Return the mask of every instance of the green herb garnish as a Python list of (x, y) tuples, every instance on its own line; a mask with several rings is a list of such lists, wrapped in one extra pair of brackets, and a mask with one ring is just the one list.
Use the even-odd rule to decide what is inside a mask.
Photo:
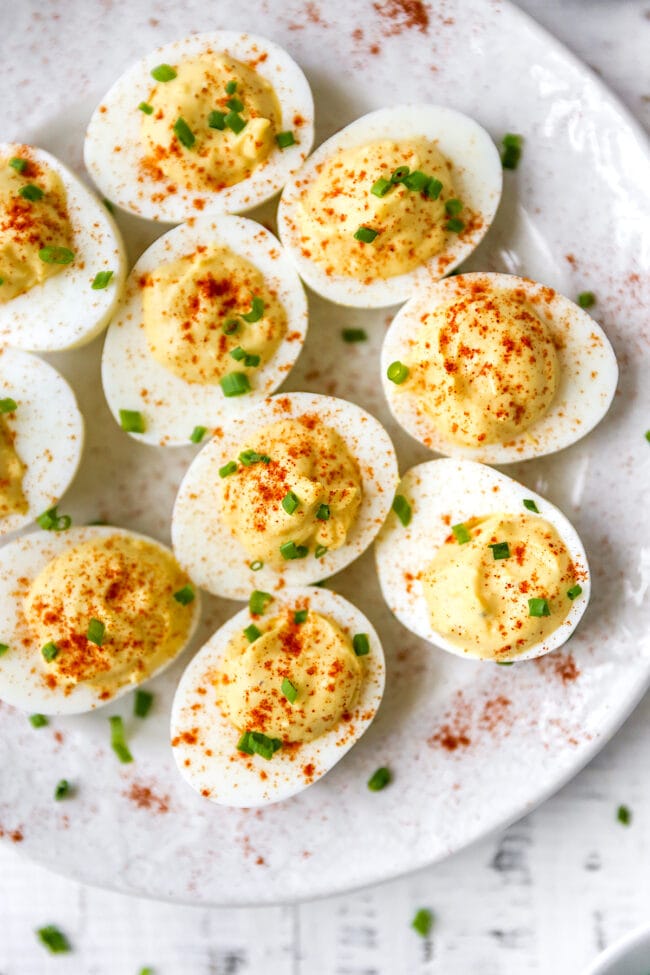
[(201, 443), (208, 429), (204, 426), (195, 426), (192, 431), (189, 438), (191, 442), (197, 444)]
[(209, 127), (214, 129), (223, 131), (225, 128), (225, 113), (220, 111), (214, 110), (209, 113), (208, 122)]
[(229, 461), (223, 466), (219, 470), (219, 475), (222, 479), (234, 473), (238, 470), (238, 464), (234, 461)]
[(577, 298), (577, 303), (582, 309), (587, 309), (593, 306), (596, 302), (596, 295), (592, 292), (586, 291), (579, 294)]
[(152, 115), (154, 110), (153, 106), (146, 102), (143, 101), (139, 103), (138, 108), (140, 111), (147, 115)]
[(195, 598), (195, 592), (193, 587), (189, 583), (179, 590), (172, 594), (175, 601), (184, 606), (191, 604)]
[(281, 504), (284, 510), (287, 514), (292, 515), (297, 509), (299, 507), (300, 501), (296, 494), (292, 491), (288, 491), (286, 495), (282, 498)]
[(567, 592), (567, 597), (572, 601), (576, 599), (582, 592), (582, 587), (578, 584), (573, 585)]
[(536, 513), (540, 513), (538, 508), (535, 501), (531, 499), (524, 499), (523, 504), (525, 508)]
[(38, 525), (44, 530), (59, 532), (64, 531), (70, 528), (72, 521), (70, 515), (59, 515), (56, 506), (40, 514), (36, 520)]
[(294, 612), (294, 623), (299, 624), (306, 622), (308, 615), (308, 609), (301, 609), (303, 610), (298, 610)]
[(72, 951), (71, 946), (67, 938), (63, 932), (54, 925), (48, 925), (35, 931), (42, 944), (52, 953), (66, 953)]
[(42, 647), (42, 656), (48, 663), (54, 660), (58, 654), (59, 650), (56, 644), (50, 641)]
[(45, 194), (42, 189), (34, 184), (29, 183), (21, 187), (18, 194), (23, 198), (31, 202), (36, 202), (41, 200)]
[(522, 154), (523, 138), (521, 135), (509, 133), (502, 138), (502, 150), (501, 155), (502, 165), (504, 169), (515, 170), (518, 165)]
[(146, 423), (142, 413), (138, 411), (120, 409), (119, 412), (120, 425), (125, 432), (143, 434), (146, 429)]
[(231, 111), (224, 117), (225, 125), (229, 128), (236, 134), (239, 134), (245, 127), (247, 123), (237, 112)]
[(534, 617), (546, 617), (550, 616), (550, 610), (548, 602), (545, 598), (532, 598), (528, 600), (529, 612), (529, 616)]
[(285, 698), (292, 704), (296, 701), (298, 694), (298, 690), (286, 676), (281, 683), (281, 691)]
[(279, 148), (283, 150), (295, 144), (296, 142), (293, 132), (289, 131), (287, 131), (276, 134), (276, 142)]
[(308, 555), (308, 547), (303, 545), (298, 545), (293, 541), (289, 541), (280, 545), (280, 552), (285, 560), (294, 560), (304, 558)]
[(55, 800), (58, 801), (69, 797), (72, 791), (69, 782), (65, 779), (61, 779), (57, 784), (55, 788), (54, 795)]
[(28, 165), (28, 161), (19, 157), (12, 157), (9, 161), (9, 166), (19, 173), (23, 173), (26, 169)]
[(380, 176), (371, 187), (371, 193), (380, 198), (383, 198), (392, 188), (394, 184), (390, 181)]
[(491, 548), (494, 560), (508, 559), (511, 555), (508, 542), (501, 542), (492, 544), (487, 546)]
[(274, 597), (270, 593), (262, 591), (256, 590), (251, 593), (249, 600), (249, 610), (252, 615), (261, 615), (265, 613), (267, 605), (272, 602)]
[(91, 618), (90, 622), (89, 622), (86, 635), (89, 642), (101, 647), (103, 642), (105, 631), (105, 624), (95, 618)]
[(66, 265), (74, 261), (75, 255), (70, 249), (63, 247), (51, 246), (47, 246), (40, 249), (38, 253), (40, 259), (45, 263)]
[(460, 233), (464, 229), (465, 225), (463, 221), (458, 218), (451, 218), (445, 225), (445, 229), (450, 232), (455, 233)]
[(468, 543), (471, 539), (471, 534), (464, 524), (460, 523), (459, 524), (452, 526), (452, 532), (459, 544), (463, 544)]
[(168, 82), (176, 78), (177, 74), (174, 68), (167, 64), (163, 63), (151, 70), (151, 75), (156, 81), (163, 82)]
[(368, 789), (372, 791), (379, 791), (385, 788), (391, 780), (391, 774), (388, 768), (384, 767), (380, 767), (372, 774), (367, 783)]
[(424, 188), (424, 193), (427, 198), (435, 200), (438, 199), (443, 188), (442, 182), (437, 179), (432, 177)]
[(254, 323), (258, 321), (264, 316), (265, 304), (262, 298), (257, 296), (252, 297), (252, 298), (250, 311), (241, 316), (247, 323)]
[(4, 414), (6, 413), (13, 412), (17, 409), (17, 405), (16, 401), (12, 398), (5, 398), (0, 400), (0, 414)]
[(410, 190), (416, 192), (422, 192), (429, 182), (429, 177), (423, 172), (417, 170), (410, 173), (403, 181), (405, 186)]
[(377, 237), (379, 232), (371, 228), (361, 225), (353, 235), (356, 240), (365, 243), (372, 243)]
[(370, 651), (370, 647), (368, 635), (364, 633), (359, 633), (354, 635), (352, 642), (354, 651), (356, 656), (363, 656), (368, 655)]
[(191, 149), (194, 145), (196, 141), (196, 137), (185, 120), (180, 116), (173, 125), (173, 131), (180, 143), (186, 148)]
[(407, 500), (403, 495), (399, 494), (395, 496), (392, 505), (392, 510), (397, 516), (404, 527), (408, 526), (411, 520), (412, 514), (412, 510), (411, 506)]
[(617, 812), (617, 819), (621, 824), (626, 826), (631, 823), (632, 815), (631, 810), (625, 805), (619, 805)]
[(368, 337), (366, 331), (361, 328), (348, 328), (342, 330), (342, 338), (347, 343), (356, 343), (366, 341)]
[(328, 551), (328, 547), (321, 544), (317, 544), (315, 548), (314, 555), (315, 558), (319, 559), (326, 555)]
[(278, 739), (272, 739), (259, 732), (250, 731), (246, 731), (241, 737), (237, 745), (237, 750), (250, 755), (257, 754), (266, 759), (270, 760), (275, 752), (282, 747), (282, 742)]
[(101, 271), (97, 273), (91, 285), (92, 290), (102, 290), (107, 287), (114, 273), (111, 269), (107, 271)]
[(36, 728), (40, 728), (48, 725), (48, 720), (46, 716), (40, 713), (36, 713), (29, 716), (29, 720), (32, 727)]
[(153, 703), (154, 695), (146, 690), (137, 689), (135, 693), (134, 702), (134, 710), (133, 712), (136, 717), (143, 718), (147, 717)]
[(258, 571), (262, 569), (264, 565), (263, 561), (259, 560), (255, 560), (249, 564), (249, 568), (253, 571)]
[(404, 364), (398, 360), (396, 360), (388, 366), (387, 373), (387, 378), (392, 382), (400, 386), (407, 378), (409, 374), (409, 368)]
[(109, 720), (111, 731), (111, 746), (120, 761), (125, 764), (133, 761), (133, 757), (128, 748), (126, 742), (122, 717), (118, 715), (110, 716)]
[(245, 628), (243, 632), (250, 644), (251, 643), (258, 639), (262, 634), (258, 627), (255, 624), (251, 624)]
[(262, 454), (252, 449), (248, 449), (240, 453), (239, 460), (244, 466), (251, 466), (254, 464), (259, 463), (270, 464), (271, 459), (268, 455)]
[(433, 923), (433, 914), (428, 908), (420, 908), (417, 911), (411, 923), (411, 927), (421, 936), (424, 938), (428, 937), (431, 931)]
[(232, 397), (244, 394), (250, 392), (250, 384), (246, 373), (234, 372), (223, 376), (220, 380), (220, 385), (225, 396)]

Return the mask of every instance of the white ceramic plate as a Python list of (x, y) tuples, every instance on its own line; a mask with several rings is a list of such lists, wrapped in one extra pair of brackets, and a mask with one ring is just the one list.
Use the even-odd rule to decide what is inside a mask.
[[(650, 220), (648, 148), (633, 121), (590, 72), (525, 17), (504, 3), (457, 0), (450, 17), (432, 13), (426, 30), (400, 14), (391, 20), (368, 0), (346, 7), (329, 0), (307, 8), (298, 0), (244, 6), (239, 0), (220, 0), (206, 16), (203, 0), (168, 6), (158, 23), (145, 3), (122, 0), (94, 10), (89, 30), (87, 4), (71, 0), (66, 15), (67, 29), (84, 43), (47, 52), (59, 66), (90, 80), (98, 97), (128, 64), (159, 43), (218, 23), (267, 34), (290, 50), (314, 86), (319, 142), (364, 112), (432, 89), (435, 100), (472, 115), (496, 137), (513, 130), (527, 138), (520, 170), (505, 174), (504, 196), (495, 225), (468, 266), (531, 275), (572, 296), (589, 289), (599, 296), (594, 311), (616, 349), (621, 369), (620, 389), (606, 420), (582, 442), (554, 456), (507, 469), (565, 511), (583, 539), (593, 570), (593, 601), (574, 639), (558, 654), (508, 667), (465, 661), (428, 647), (401, 627), (383, 607), (370, 552), (334, 580), (333, 587), (359, 605), (379, 631), (387, 656), (386, 694), (379, 715), (363, 739), (323, 780), (296, 798), (257, 812), (225, 809), (201, 800), (176, 774), (167, 731), (172, 692), (189, 654), (152, 683), (156, 707), (144, 722), (130, 716), (130, 699), (87, 717), (57, 719), (38, 731), (9, 706), (0, 707), (0, 825), (28, 855), (68, 875), (123, 890), (196, 903), (260, 904), (327, 894), (387, 878), (431, 863), (521, 816), (567, 781), (610, 737), (647, 688), (650, 669), (650, 559), (647, 524), (650, 447), (643, 436), (650, 425), (648, 320), (650, 249), (644, 230)], [(80, 475), (59, 508), (79, 521), (103, 517), (167, 541), (174, 492), (193, 452), (191, 448), (166, 451), (136, 443), (116, 427), (99, 393), (99, 340), (83, 350), (50, 357), (72, 382), (88, 424), (88, 441)], [(388, 314), (340, 309), (310, 295), (311, 330), (290, 387), (349, 397), (382, 419), (396, 442), (402, 470), (430, 456), (392, 423), (380, 389), (377, 363)], [(51, 103), (45, 83), (38, 115), (50, 122), (35, 134), (44, 145), (75, 165), (80, 159), (82, 133), (96, 97), (76, 106)], [(110, 750), (107, 715), (124, 713), (135, 763), (121, 767)], [(235, 610), (234, 604), (209, 599), (196, 645)], [(377, 765), (391, 766), (395, 782), (381, 793), (368, 792), (365, 782)], [(159, 232), (127, 221), (132, 258)], [(62, 776), (79, 786), (75, 801), (53, 804), (52, 789)], [(345, 346), (338, 335), (343, 327), (365, 327), (371, 340), (360, 346)], [(13, 90), (28, 118), (35, 86)], [(5, 69), (19, 73), (20, 45), (9, 50)], [(13, 36), (32, 44), (29, 20)]]

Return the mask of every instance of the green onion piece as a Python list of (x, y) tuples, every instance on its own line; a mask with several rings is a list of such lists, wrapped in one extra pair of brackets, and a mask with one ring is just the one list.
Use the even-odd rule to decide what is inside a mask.
[(259, 366), (261, 359), (260, 355), (256, 354), (246, 354), (244, 361), (244, 365), (247, 367), (255, 367)]
[(89, 622), (86, 635), (88, 640), (98, 646), (102, 646), (105, 630), (105, 624), (95, 618), (91, 618), (90, 622)]
[(243, 630), (244, 634), (250, 643), (251, 643), (258, 639), (262, 634), (258, 627), (253, 624), (251, 624)]
[(365, 243), (372, 243), (377, 237), (379, 232), (371, 228), (361, 225), (353, 235), (356, 240)]
[(272, 602), (274, 597), (270, 593), (262, 591), (256, 590), (251, 593), (249, 600), (249, 610), (252, 615), (261, 615), (265, 613), (267, 605)]
[(465, 225), (463, 221), (458, 218), (451, 218), (445, 225), (445, 229), (450, 232), (455, 233), (460, 233), (464, 229)]
[(536, 513), (540, 513), (538, 508), (535, 501), (531, 499), (524, 499), (523, 504), (525, 508)]
[(232, 130), (235, 134), (239, 134), (245, 127), (247, 123), (237, 112), (231, 111), (224, 117), (225, 125)]
[(45, 195), (43, 190), (39, 187), (31, 183), (25, 185), (19, 190), (19, 194), (22, 198), (32, 202), (40, 201), (43, 197)]
[(404, 180), (404, 184), (409, 190), (417, 192), (422, 192), (429, 182), (429, 178), (425, 173), (416, 170), (410, 173)]
[(262, 569), (264, 565), (263, 561), (259, 560), (255, 560), (249, 564), (249, 568), (253, 571), (258, 571)]
[(289, 541), (280, 545), (280, 552), (285, 560), (294, 560), (304, 558), (308, 555), (308, 547), (303, 545), (298, 545), (293, 541)]
[(232, 397), (244, 394), (250, 392), (250, 384), (246, 373), (234, 372), (223, 376), (220, 380), (220, 385), (225, 396)]
[(229, 476), (234, 473), (238, 470), (238, 464), (234, 461), (228, 461), (224, 466), (219, 469), (219, 476), (222, 478)]
[(147, 115), (152, 115), (154, 110), (153, 106), (146, 102), (143, 101), (139, 103), (138, 108), (140, 111)]
[(509, 133), (502, 138), (502, 148), (501, 158), (503, 168), (512, 170), (516, 169), (521, 157), (523, 142), (523, 137), (520, 135)]
[(301, 609), (303, 610), (298, 610), (294, 612), (294, 623), (299, 624), (306, 622), (308, 615), (308, 609)]
[(276, 143), (280, 149), (284, 149), (289, 147), (295, 144), (296, 142), (293, 132), (289, 131), (287, 131), (276, 134)]
[(431, 931), (433, 923), (433, 914), (428, 908), (420, 908), (417, 911), (411, 923), (411, 927), (420, 935), (424, 938), (428, 937)]
[(105, 207), (110, 214), (114, 214), (115, 210), (115, 208), (111, 201), (106, 198), (103, 198), (102, 202)]
[(384, 767), (380, 767), (372, 774), (367, 783), (367, 787), (372, 791), (379, 791), (385, 788), (391, 780), (391, 774), (388, 768)]
[(74, 261), (75, 256), (73, 252), (66, 247), (47, 246), (39, 250), (39, 258), (45, 263), (66, 265)]
[(406, 527), (410, 523), (412, 515), (412, 510), (411, 506), (407, 500), (403, 495), (399, 494), (395, 496), (392, 505), (392, 509), (398, 517), (403, 526)]
[(370, 651), (370, 647), (368, 635), (364, 633), (359, 633), (354, 635), (352, 643), (353, 643), (353, 647), (356, 657), (368, 655)]
[(4, 656), (9, 650), (10, 649), (9, 645), (2, 643), (0, 643), (0, 657)]
[(459, 544), (463, 544), (468, 543), (471, 539), (471, 534), (464, 524), (460, 523), (459, 524), (452, 526), (452, 532)]
[(586, 309), (591, 307), (595, 304), (596, 300), (596, 295), (592, 292), (581, 292), (577, 298), (577, 303), (581, 308)]
[(381, 177), (375, 181), (371, 188), (371, 193), (380, 198), (383, 198), (392, 188), (394, 184), (389, 180)]
[(632, 815), (631, 810), (625, 805), (619, 805), (617, 812), (617, 818), (620, 823), (627, 826), (631, 823)]
[(446, 201), (445, 205), (445, 209), (446, 213), (450, 216), (457, 216), (462, 211), (463, 207), (463, 203), (458, 198), (454, 198)]
[(502, 666), (510, 666), (514, 665), (514, 661), (496, 661), (497, 665)]
[(242, 111), (245, 105), (237, 98), (232, 97), (228, 99), (226, 103), (227, 107), (234, 112), (238, 113)]
[(214, 110), (209, 113), (208, 122), (209, 127), (214, 129), (223, 131), (225, 128), (225, 113), (220, 111)]
[(138, 975), (155, 975), (154, 970), (153, 968), (149, 967), (145, 967), (140, 969)]
[(54, 793), (54, 798), (57, 802), (70, 796), (71, 790), (69, 782), (65, 779), (61, 779), (56, 785)]
[(317, 510), (316, 517), (319, 520), (325, 521), (329, 520), (330, 516), (330, 509), (329, 505), (325, 504), (321, 504)]
[(4, 278), (0, 277), (0, 287), (4, 282)]
[(151, 70), (151, 75), (156, 81), (163, 82), (168, 82), (176, 78), (177, 74), (174, 68), (167, 64), (163, 63)]
[(547, 600), (544, 598), (532, 598), (528, 600), (529, 612), (529, 616), (534, 617), (545, 617), (550, 616), (550, 609)]
[(248, 449), (240, 453), (239, 460), (244, 466), (251, 466), (257, 463), (262, 463), (266, 464), (270, 463), (271, 459), (268, 455), (259, 453), (252, 449)]
[(9, 161), (9, 166), (19, 173), (23, 173), (28, 165), (28, 161), (19, 157), (12, 157)]
[(154, 701), (154, 695), (146, 690), (138, 689), (135, 694), (134, 701), (134, 716), (144, 719), (148, 714)]
[(207, 431), (207, 428), (203, 426), (195, 426), (193, 429), (189, 439), (191, 442), (196, 444), (201, 443)]
[(409, 368), (398, 360), (397, 360), (390, 364), (387, 370), (387, 378), (392, 382), (400, 386), (405, 381), (409, 374)]
[(186, 148), (191, 149), (197, 140), (186, 121), (181, 117), (179, 117), (174, 124), (173, 130), (180, 143)]
[(424, 193), (427, 198), (435, 200), (438, 199), (443, 188), (442, 182), (434, 177), (432, 177), (428, 182), (424, 189)]
[(576, 599), (582, 592), (582, 588), (578, 583), (570, 588), (567, 592), (567, 597), (572, 601)]
[(292, 704), (296, 701), (298, 694), (297, 688), (292, 683), (289, 679), (285, 677), (282, 682), (281, 687), (281, 691), (285, 698)]
[(195, 592), (191, 584), (187, 584), (179, 590), (172, 594), (175, 601), (184, 606), (191, 604), (195, 598)]
[(495, 543), (488, 546), (492, 549), (493, 559), (498, 560), (508, 559), (511, 555), (508, 542), (501, 542), (499, 543)]
[(258, 297), (252, 297), (251, 310), (241, 316), (247, 323), (254, 323), (258, 321), (264, 316), (265, 304), (262, 298)]
[(133, 757), (128, 748), (126, 742), (122, 717), (118, 715), (109, 717), (111, 732), (111, 746), (120, 761), (125, 764), (133, 761)]
[(294, 513), (300, 504), (300, 501), (296, 494), (292, 491), (288, 491), (281, 502), (282, 506), (286, 513), (290, 515)]
[(36, 713), (29, 716), (29, 720), (32, 727), (37, 728), (43, 727), (48, 725), (48, 720), (46, 716), (40, 713)]
[(282, 742), (277, 739), (272, 739), (261, 733), (253, 731), (249, 733), (249, 743), (257, 754), (266, 759), (270, 760), (275, 752), (282, 747)]
[(72, 521), (70, 515), (58, 515), (56, 506), (38, 516), (36, 520), (38, 525), (44, 530), (58, 531), (64, 531), (70, 528)]
[(645, 438), (649, 443), (650, 441), (650, 430), (647, 430), (645, 434)]
[(247, 731), (242, 734), (237, 744), (237, 750), (246, 754), (251, 755), (255, 754), (255, 751), (250, 741), (250, 732)]
[(6, 414), (4, 413), (14, 412), (17, 408), (17, 404), (15, 400), (11, 398), (0, 399), (0, 414)]
[(92, 283), (91, 288), (94, 290), (102, 290), (107, 287), (113, 275), (113, 270), (101, 271), (97, 273)]
[(237, 82), (233, 80), (228, 81), (225, 87), (225, 90), (227, 94), (231, 95), (235, 93), (237, 89)]
[(65, 934), (53, 925), (48, 925), (35, 931), (42, 944), (52, 953), (66, 953), (71, 951), (71, 946)]
[(396, 184), (404, 181), (409, 174), (410, 170), (408, 166), (404, 165), (396, 168), (391, 175), (390, 179), (391, 183)]
[(343, 329), (341, 334), (343, 339), (346, 343), (354, 343), (366, 341), (368, 337), (366, 331), (360, 328), (350, 328), (346, 329)]
[(119, 411), (120, 425), (125, 432), (143, 434), (146, 429), (146, 422), (141, 412), (132, 410), (120, 409)]
[(228, 319), (222, 326), (222, 330), (226, 335), (235, 334), (239, 330), (240, 326), (240, 322), (236, 319)]
[(241, 361), (245, 358), (247, 354), (241, 346), (237, 346), (229, 352), (230, 356), (237, 361)]
[(318, 544), (315, 549), (314, 554), (314, 558), (322, 558), (328, 551), (328, 547), (321, 545), (323, 544)]
[(54, 660), (58, 654), (59, 650), (56, 644), (52, 642), (49, 642), (42, 647), (42, 656), (48, 663)]

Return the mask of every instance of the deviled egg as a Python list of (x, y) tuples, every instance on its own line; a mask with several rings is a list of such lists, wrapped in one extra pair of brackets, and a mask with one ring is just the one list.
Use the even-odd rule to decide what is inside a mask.
[(545, 499), (505, 475), (472, 461), (444, 459), (416, 465), (403, 476), (391, 512), (376, 542), (376, 562), (382, 591), (389, 608), (406, 627), (430, 642), (454, 654), (502, 662), (537, 657), (561, 646), (569, 639), (588, 605), (590, 590), (590, 573), (581, 540), (565, 516)]
[(180, 485), (172, 516), (172, 542), (177, 559), (199, 585), (218, 595), (242, 600), (254, 589), (277, 591), (285, 586), (307, 585), (334, 574), (359, 556), (372, 542), (389, 510), (398, 478), (396, 455), (388, 434), (374, 417), (349, 401), (315, 394), (292, 393), (273, 396), (244, 416), (230, 420), (196, 456)]
[(385, 337), (381, 358), (382, 381), (390, 409), (401, 426), (424, 445), (440, 453), (488, 463), (503, 464), (545, 455), (568, 446), (587, 434), (604, 417), (614, 396), (619, 375), (615, 354), (605, 334), (588, 313), (547, 286), (513, 275), (479, 272), (455, 276), (418, 290), (395, 317)]
[(314, 110), (310, 88), (300, 68), (282, 48), (265, 38), (253, 34), (219, 31), (188, 36), (156, 49), (124, 73), (102, 99), (88, 126), (84, 150), (86, 167), (103, 194), (121, 208), (150, 219), (171, 222), (181, 222), (203, 210), (212, 214), (244, 212), (272, 197), (305, 160), (312, 146)]
[(384, 108), (359, 118), (321, 145), (287, 184), (281, 198), (278, 214), (279, 234), (304, 281), (325, 298), (344, 305), (368, 308), (381, 307), (405, 301), (417, 286), (434, 281), (451, 272), (478, 245), (492, 222), (501, 196), (502, 168), (498, 153), (488, 133), (473, 120), (449, 108), (425, 104)]
[(149, 538), (120, 528), (99, 526), (30, 533), (0, 548), (0, 699), (24, 710), (50, 714), (84, 713), (112, 700), (167, 667), (187, 645), (197, 624), (201, 602), (187, 575), (180, 568), (168, 548)]
[(1, 143), (0, 148), (0, 343), (31, 350), (50, 351), (77, 347), (90, 341), (105, 327), (119, 299), (126, 272), (124, 248), (117, 228), (108, 211), (67, 167), (43, 149), (12, 143)]
[(124, 302), (107, 332), (102, 361), (102, 381), (109, 408), (121, 426), (145, 442), (170, 446), (200, 441), (228, 418), (248, 411), (281, 385), (301, 351), (307, 328), (307, 304), (301, 282), (276, 238), (257, 222), (234, 216), (212, 217), (205, 215), (166, 233), (146, 250), (129, 276)]
[(180, 773), (198, 793), (216, 803), (240, 807), (256, 807), (286, 799), (314, 783), (338, 762), (368, 728), (381, 702), (385, 677), (384, 655), (379, 638), (367, 618), (343, 597), (323, 588), (285, 589), (275, 596), (261, 591), (252, 592), (248, 609), (242, 610), (216, 632), (190, 662), (177, 689), (172, 709), (171, 732), (174, 755)]
[(50, 517), (47, 512), (56, 505), (75, 477), (83, 450), (84, 424), (73, 391), (60, 374), (50, 365), (29, 353), (7, 347), (0, 350), (0, 535), (4, 535), (35, 521), (39, 516)]

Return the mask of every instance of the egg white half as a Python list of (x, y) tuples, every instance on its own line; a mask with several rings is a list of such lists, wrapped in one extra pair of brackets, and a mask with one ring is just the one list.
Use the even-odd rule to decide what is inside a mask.
[[(0, 343), (34, 351), (53, 351), (79, 347), (92, 340), (107, 324), (121, 295), (126, 273), (126, 260), (124, 248), (117, 226), (106, 208), (67, 167), (45, 150), (13, 143), (0, 143), (0, 157), (29, 156), (58, 174), (65, 188), (68, 212), (73, 234), (72, 248), (75, 260), (56, 274), (22, 294), (0, 305)], [(113, 275), (106, 289), (93, 290), (91, 286), (99, 271), (112, 271)]]
[[(85, 139), (84, 156), (87, 169), (102, 193), (121, 208), (146, 218), (173, 223), (180, 222), (204, 209), (212, 214), (245, 212), (270, 198), (281, 189), (288, 177), (298, 169), (310, 151), (313, 140), (314, 106), (310, 88), (302, 71), (289, 55), (275, 43), (258, 35), (228, 31), (215, 31), (186, 37), (157, 48), (125, 72), (106, 94), (90, 120)], [(179, 187), (174, 194), (161, 194), (161, 185), (146, 175), (139, 165), (144, 152), (140, 136), (141, 113), (137, 105), (147, 100), (154, 83), (150, 71), (161, 63), (175, 64), (182, 60), (198, 57), (208, 53), (225, 54), (249, 65), (274, 88), (281, 111), (281, 131), (293, 131), (297, 142), (284, 150), (274, 148), (267, 158), (247, 179), (218, 191), (200, 192)], [(296, 116), (303, 120), (298, 129), (294, 123)]]
[[(308, 319), (306, 297), (299, 278), (274, 235), (259, 224), (246, 218), (224, 215), (216, 218), (204, 215), (165, 233), (144, 252), (130, 274), (123, 302), (107, 332), (102, 359), (102, 382), (108, 405), (118, 423), (120, 408), (142, 412), (146, 425), (145, 433), (133, 435), (146, 443), (166, 446), (187, 445), (194, 426), (205, 426), (210, 431), (231, 417), (241, 415), (255, 407), (282, 383), (298, 357), (305, 339)], [(186, 382), (159, 363), (151, 354), (143, 325), (143, 298), (140, 277), (161, 265), (193, 253), (198, 246), (223, 245), (261, 270), (267, 286), (276, 291), (287, 315), (287, 333), (268, 362), (250, 373), (251, 391), (241, 396), (226, 397), (219, 385)], [(238, 366), (233, 359), (233, 372)]]
[(213, 679), (230, 639), (254, 621), (247, 608), (239, 612), (215, 633), (193, 658), (181, 678), (172, 706), (171, 737), (175, 760), (181, 775), (196, 791), (213, 802), (234, 807), (258, 807), (286, 799), (298, 793), (320, 778), (336, 764), (365, 732), (372, 721), (381, 702), (385, 680), (384, 654), (379, 638), (371, 623), (358, 609), (341, 596), (327, 589), (299, 588), (282, 590), (267, 609), (267, 616), (308, 601), (309, 610), (331, 617), (351, 638), (357, 633), (366, 633), (369, 639), (370, 653), (359, 658), (363, 669), (360, 697), (349, 721), (343, 722), (314, 740), (289, 749), (279, 749), (270, 760), (237, 752), (237, 745), (242, 734), (223, 715), (216, 704)]
[[(545, 640), (503, 659), (522, 660), (538, 657), (562, 646), (572, 634), (587, 606), (590, 594), (590, 573), (583, 545), (576, 531), (562, 512), (544, 498), (505, 475), (489, 467), (465, 460), (440, 459), (423, 463), (412, 468), (404, 475), (398, 489), (411, 505), (412, 517), (409, 525), (404, 527), (394, 512), (390, 514), (376, 541), (375, 556), (381, 589), (387, 605), (404, 626), (430, 643), (461, 657), (473, 656), (450, 642), (432, 627), (419, 576), (431, 563), (436, 553), (450, 533), (452, 525), (463, 523), (473, 517), (498, 513), (527, 514), (532, 518), (541, 517), (554, 526), (566, 546), (579, 578), (582, 592), (572, 603), (569, 614)], [(536, 502), (540, 515), (526, 509), (523, 504), (524, 498)]]
[[(308, 585), (332, 575), (354, 560), (370, 545), (389, 511), (398, 479), (398, 470), (394, 448), (386, 431), (374, 417), (353, 403), (341, 399), (309, 393), (289, 393), (272, 396), (246, 416), (233, 419), (196, 456), (180, 485), (172, 516), (172, 542), (178, 562), (198, 584), (212, 593), (229, 598), (245, 599), (254, 588), (276, 592), (285, 586)], [(227, 462), (236, 459), (253, 432), (280, 420), (296, 418), (308, 413), (315, 414), (342, 437), (359, 466), (364, 496), (345, 545), (317, 559), (311, 552), (306, 558), (287, 561), (279, 572), (265, 565), (258, 572), (250, 569), (251, 557), (219, 516), (220, 479), (218, 472)]]
[[(37, 531), (13, 540), (0, 549), (0, 642), (9, 645), (9, 650), (0, 657), (0, 700), (26, 711), (54, 715), (83, 713), (104, 705), (133, 690), (135, 684), (127, 683), (105, 697), (105, 688), (94, 687), (89, 683), (79, 683), (66, 693), (61, 687), (50, 688), (44, 680), (48, 672), (43, 661), (40, 647), (35, 646), (22, 614), (22, 602), (37, 574), (55, 557), (67, 549), (93, 539), (114, 536), (142, 539), (157, 546), (163, 552), (169, 555), (169, 549), (152, 539), (129, 530), (107, 526), (85, 526), (57, 533), (52, 531)], [(193, 622), (186, 644), (157, 670), (146, 678), (148, 680), (165, 669), (185, 649), (195, 630), (200, 614), (200, 596), (197, 591), (193, 603)]]
[[(489, 228), (499, 203), (502, 185), (502, 166), (498, 152), (488, 133), (471, 118), (446, 107), (425, 104), (397, 106), (378, 110), (363, 116), (341, 130), (316, 149), (300, 170), (285, 186), (278, 209), (278, 226), (281, 239), (304, 281), (323, 297), (342, 305), (366, 308), (384, 307), (406, 301), (415, 288), (437, 280), (454, 269), (474, 250)], [(318, 168), (337, 152), (384, 139), (407, 140), (413, 138), (425, 138), (435, 143), (442, 154), (452, 163), (455, 195), (480, 218), (475, 229), (469, 230), (458, 236), (452, 235), (446, 248), (424, 264), (410, 272), (385, 279), (377, 278), (369, 283), (338, 275), (327, 274), (323, 265), (304, 256), (299, 210), (301, 197), (318, 175)]]
[[(498, 273), (479, 272), (460, 275), (418, 289), (396, 315), (385, 336), (381, 354), (381, 374), (384, 391), (394, 418), (409, 434), (431, 449), (445, 455), (463, 457), (484, 463), (507, 464), (556, 452), (579, 440), (597, 425), (607, 412), (615, 394), (618, 378), (618, 368), (614, 351), (604, 332), (589, 314), (573, 302), (550, 288), (526, 278)], [(560, 371), (558, 388), (547, 413), (516, 438), (506, 443), (489, 443), (479, 447), (466, 446), (447, 439), (434, 426), (432, 418), (421, 406), (416, 395), (410, 392), (407, 385), (398, 386), (386, 377), (390, 363), (409, 357), (417, 341), (422, 316), (460, 297), (475, 283), (485, 283), (496, 291), (519, 289), (524, 291), (530, 304), (556, 340), (556, 349)]]

